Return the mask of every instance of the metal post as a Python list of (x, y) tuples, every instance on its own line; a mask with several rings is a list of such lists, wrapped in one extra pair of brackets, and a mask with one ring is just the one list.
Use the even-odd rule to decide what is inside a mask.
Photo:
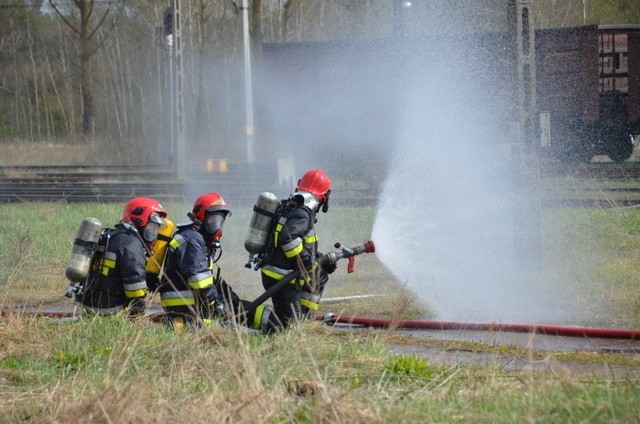
[(244, 76), (246, 124), (245, 131), (247, 154), (247, 162), (251, 164), (255, 162), (254, 145), (254, 128), (253, 105), (252, 80), (251, 67), (251, 58), (249, 30), (248, 0), (242, 0), (243, 24), (244, 61)]
[(166, 84), (168, 91), (168, 109), (169, 133), (167, 150), (162, 152), (168, 154), (168, 163), (175, 166), (175, 112), (174, 67), (174, 42), (173, 7), (167, 7), (164, 13), (163, 22), (163, 43), (166, 47), (167, 57), (167, 72), (168, 76)]
[(174, 67), (174, 88), (175, 130), (175, 155), (176, 177), (179, 179), (184, 179), (186, 175), (185, 156), (185, 137), (184, 114), (184, 86), (183, 88), (184, 78), (183, 60), (182, 58), (183, 46), (181, 28), (181, 21), (182, 15), (180, 6), (181, 0), (173, 0), (173, 19)]

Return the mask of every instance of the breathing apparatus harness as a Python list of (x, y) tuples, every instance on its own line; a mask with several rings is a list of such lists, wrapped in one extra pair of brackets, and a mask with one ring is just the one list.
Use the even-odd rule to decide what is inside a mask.
[[(268, 236), (264, 245), (258, 247), (259, 251), (249, 255), (249, 259), (245, 265), (246, 268), (252, 268), (258, 270), (268, 263), (273, 257), (276, 250), (274, 244), (275, 230), (276, 226), (284, 212), (297, 206), (304, 205), (304, 201), (299, 195), (296, 200), (292, 194), (288, 199), (284, 199), (277, 201), (277, 205), (274, 212), (260, 207), (260, 199), (253, 209), (254, 214), (259, 214), (270, 218), (266, 227), (262, 228), (268, 232)], [(245, 247), (248, 245), (245, 242)]]
[[(81, 256), (86, 260), (88, 259), (87, 266), (83, 269), (74, 269), (71, 259), (66, 271), (67, 276), (71, 281), (65, 293), (65, 297), (70, 298), (75, 298), (76, 301), (80, 301), (84, 294), (86, 287), (90, 286), (89, 277), (92, 275), (91, 270), (95, 270), (95, 267), (99, 260), (103, 258), (104, 253), (108, 251), (109, 244), (111, 237), (121, 234), (130, 234), (135, 236), (139, 239), (143, 246), (147, 257), (153, 256), (153, 250), (143, 239), (136, 228), (131, 224), (123, 223), (115, 228), (109, 228), (101, 229), (97, 242), (86, 238), (87, 227), (87, 223), (94, 226), (94, 232), (99, 221), (90, 222), (91, 218), (86, 218), (82, 223), (78, 235), (74, 241), (72, 256), (79, 251)], [(72, 275), (73, 272), (77, 273)]]

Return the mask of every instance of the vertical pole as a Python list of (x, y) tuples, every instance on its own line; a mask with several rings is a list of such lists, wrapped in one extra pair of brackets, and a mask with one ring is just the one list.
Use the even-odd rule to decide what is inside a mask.
[(247, 155), (247, 162), (251, 164), (255, 162), (254, 145), (254, 127), (253, 104), (252, 82), (251, 65), (251, 54), (250, 45), (248, 0), (242, 0), (243, 24), (244, 61), (244, 76), (245, 98), (245, 111), (246, 121), (245, 132)]
[(512, 19), (511, 25), (515, 25), (517, 94), (518, 114), (519, 119), (517, 147), (514, 152), (514, 160), (516, 168), (516, 182), (515, 235), (516, 253), (518, 262), (530, 270), (537, 270), (541, 268), (541, 230), (539, 177), (540, 177), (537, 139), (537, 119), (535, 29), (533, 22), (533, 0), (510, 0), (510, 11), (509, 15)]
[(166, 56), (167, 61), (166, 68), (168, 76), (165, 83), (168, 93), (167, 97), (168, 111), (165, 115), (169, 125), (168, 130), (168, 137), (165, 144), (162, 149), (162, 153), (167, 155), (167, 161), (170, 166), (175, 166), (175, 115), (174, 72), (174, 42), (173, 7), (166, 7), (163, 18), (163, 45), (166, 45)]
[(181, 0), (173, 0), (173, 12), (174, 60), (174, 73), (174, 98), (173, 98), (175, 114), (175, 155), (176, 177), (179, 179), (184, 179), (186, 175), (185, 158), (185, 136), (184, 113), (184, 79), (183, 58), (182, 21)]

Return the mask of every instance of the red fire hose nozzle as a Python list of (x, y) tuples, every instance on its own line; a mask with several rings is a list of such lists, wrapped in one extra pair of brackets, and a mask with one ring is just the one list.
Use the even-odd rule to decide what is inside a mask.
[(375, 252), (375, 244), (370, 240), (360, 245), (349, 248), (344, 248), (340, 243), (336, 243), (335, 247), (341, 250), (329, 252), (319, 259), (320, 264), (327, 263), (335, 265), (339, 259), (348, 258), (348, 264), (347, 269), (348, 273), (354, 272), (354, 263), (355, 261), (354, 256), (364, 253), (371, 253)]

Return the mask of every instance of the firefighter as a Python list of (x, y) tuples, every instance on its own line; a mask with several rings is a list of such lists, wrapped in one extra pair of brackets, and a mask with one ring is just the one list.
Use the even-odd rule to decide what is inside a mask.
[(98, 251), (92, 260), (85, 288), (80, 300), (84, 310), (91, 314), (103, 316), (113, 315), (126, 310), (129, 316), (141, 316), (145, 310), (145, 298), (148, 291), (145, 267), (147, 258), (151, 253), (159, 231), (164, 224), (167, 214), (159, 202), (150, 198), (141, 197), (130, 200), (125, 206), (120, 223), (102, 233), (100, 241), (103, 251)]
[(266, 291), (291, 272), (301, 271), (301, 276), (293, 280), (281, 290), (273, 295), (272, 300), (275, 315), (279, 321), (279, 328), (287, 327), (291, 321), (301, 318), (318, 309), (318, 304), (329, 275), (335, 270), (335, 265), (327, 264), (324, 269), (318, 269), (316, 258), (322, 255), (317, 250), (318, 239), (315, 228), (316, 216), (319, 210), (328, 212), (331, 181), (322, 169), (307, 171), (298, 182), (296, 190), (282, 206), (279, 219), (275, 226), (270, 240), (272, 250), (266, 263), (260, 267), (263, 287)]
[(210, 322), (217, 316), (225, 316), (225, 305), (218, 288), (220, 277), (216, 264), (222, 253), (220, 241), (225, 220), (232, 212), (219, 193), (206, 193), (196, 198), (191, 212), (187, 214), (192, 223), (180, 226), (170, 242), (165, 264), (164, 277), (159, 288), (161, 303), (167, 314), (167, 322), (174, 326), (192, 326)]
[(195, 328), (202, 324), (210, 324), (216, 318), (243, 325), (267, 333), (269, 327), (275, 325), (269, 309), (262, 306), (248, 313), (242, 308), (250, 303), (241, 299), (220, 275), (220, 268), (217, 263), (222, 254), (221, 242), (223, 225), (227, 217), (231, 215), (231, 211), (220, 194), (211, 192), (199, 196), (195, 201), (191, 212), (187, 214), (192, 223), (179, 226), (177, 232), (172, 236), (164, 265), (163, 277), (159, 287), (161, 303), (167, 315), (166, 323), (181, 332), (184, 328)]

